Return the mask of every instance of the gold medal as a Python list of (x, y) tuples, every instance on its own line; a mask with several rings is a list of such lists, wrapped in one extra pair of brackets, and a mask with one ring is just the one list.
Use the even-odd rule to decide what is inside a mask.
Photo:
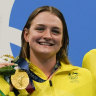
[(11, 80), (12, 84), (15, 88), (21, 90), (19, 89), (24, 89), (28, 86), (29, 82), (29, 78), (26, 72), (18, 70), (17, 69), (15, 74), (11, 76)]

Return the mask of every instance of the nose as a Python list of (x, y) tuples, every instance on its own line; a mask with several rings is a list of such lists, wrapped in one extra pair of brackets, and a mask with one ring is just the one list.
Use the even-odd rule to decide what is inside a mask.
[(52, 35), (50, 29), (46, 29), (43, 35), (43, 38), (48, 39), (52, 39)]

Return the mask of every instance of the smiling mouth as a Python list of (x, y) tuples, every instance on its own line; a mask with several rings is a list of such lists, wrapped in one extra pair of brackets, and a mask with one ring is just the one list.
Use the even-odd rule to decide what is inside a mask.
[(45, 42), (37, 42), (41, 45), (49, 46), (53, 46), (54, 44), (55, 43)]

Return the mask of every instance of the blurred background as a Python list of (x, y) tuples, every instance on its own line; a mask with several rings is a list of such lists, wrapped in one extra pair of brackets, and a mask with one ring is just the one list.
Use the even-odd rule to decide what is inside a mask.
[(83, 57), (89, 50), (94, 49), (96, 48), (96, 0), (0, 0), (0, 56), (2, 56), (4, 54), (9, 54), (14, 56), (14, 57), (18, 56), (19, 52), (20, 52), (21, 40), (21, 33), (24, 26), (31, 12), (38, 7), (42, 6), (47, 5), (53, 6), (59, 9), (63, 14), (65, 18), (67, 24), (69, 35), (69, 48), (68, 55), (69, 59), (73, 65), (80, 66), (82, 66), (82, 61)]

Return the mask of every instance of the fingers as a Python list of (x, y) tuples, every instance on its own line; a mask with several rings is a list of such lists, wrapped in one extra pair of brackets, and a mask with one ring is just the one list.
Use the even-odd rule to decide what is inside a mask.
[(0, 63), (0, 68), (4, 67), (6, 65), (1, 65)]
[(6, 65), (4, 66), (8, 65), (6, 66), (13, 65), (14, 65), (14, 63), (0, 63), (0, 65)]
[(10, 66), (15, 65), (17, 64), (11, 63), (0, 63), (0, 68), (7, 66)]

